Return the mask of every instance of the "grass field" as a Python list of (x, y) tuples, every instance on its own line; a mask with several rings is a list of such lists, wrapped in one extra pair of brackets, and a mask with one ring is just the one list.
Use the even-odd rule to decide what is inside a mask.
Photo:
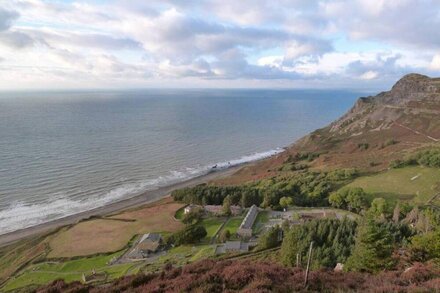
[(128, 264), (109, 266), (107, 263), (113, 258), (119, 256), (120, 253), (113, 254), (88, 258), (84, 258), (63, 262), (47, 262), (31, 265), (17, 276), (9, 281), (0, 291), (6, 291), (21, 288), (32, 285), (42, 285), (61, 278), (68, 282), (81, 280), (83, 274), (90, 274), (93, 269), (97, 272), (106, 272), (109, 279), (120, 277), (126, 274), (130, 269), (130, 273), (136, 273), (136, 269), (134, 270), (131, 268), (136, 264)]
[(269, 221), (269, 215), (268, 211), (262, 211), (260, 212), (259, 212), (255, 221), (252, 229), (254, 234), (256, 234), (260, 232), (260, 230), (265, 226), (263, 225)]
[(178, 230), (184, 225), (174, 220), (174, 216), (177, 210), (182, 207), (182, 204), (175, 203), (170, 198), (159, 202), (155, 205), (121, 213), (106, 219), (98, 219), (81, 222), (70, 228), (60, 231), (49, 243), (51, 250), (48, 256), (50, 258), (84, 256), (102, 253), (113, 252), (121, 249), (126, 246), (129, 241), (134, 235), (152, 232), (173, 232)]
[(223, 230), (229, 230), (231, 234), (231, 235), (235, 235), (240, 225), (243, 220), (243, 217), (233, 217), (235, 218), (230, 218), (223, 228)]
[(205, 238), (204, 242), (208, 241), (209, 242), (221, 226), (224, 223), (225, 219), (224, 218), (220, 218), (214, 217), (212, 218), (208, 218), (201, 221), (200, 224), (205, 227), (206, 231), (207, 231), (207, 235)]
[(175, 212), (175, 218), (179, 220), (182, 220), (183, 219), (185, 206), (184, 206), (180, 208)]
[(440, 176), (440, 169), (430, 168), (416, 166), (414, 167), (408, 167), (397, 169), (392, 169), (376, 175), (360, 177), (348, 185), (350, 187), (361, 187), (367, 192), (376, 197), (383, 197), (389, 199), (411, 200), (415, 203), (425, 203), (434, 195), (439, 192)]

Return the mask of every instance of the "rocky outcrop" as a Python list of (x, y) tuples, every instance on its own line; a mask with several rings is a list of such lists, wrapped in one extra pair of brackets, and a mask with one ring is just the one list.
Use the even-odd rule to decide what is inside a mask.
[[(396, 121), (403, 120), (402, 122), (411, 123), (411, 115), (414, 120), (419, 119), (414, 115), (440, 115), (440, 78), (430, 78), (426, 76), (418, 74), (410, 74), (405, 76), (394, 85), (390, 91), (383, 92), (373, 97), (366, 97), (360, 98), (349, 112), (329, 126), (329, 133), (358, 135), (365, 131), (376, 131), (390, 128)], [(419, 129), (419, 124), (414, 126)]]

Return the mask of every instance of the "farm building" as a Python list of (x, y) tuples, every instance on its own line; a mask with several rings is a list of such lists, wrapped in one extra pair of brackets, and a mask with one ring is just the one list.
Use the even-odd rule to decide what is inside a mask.
[(244, 242), (240, 241), (226, 241), (225, 243), (217, 246), (216, 250), (216, 254), (221, 254), (231, 252), (248, 252), (249, 250), (249, 243)]
[(149, 233), (143, 235), (140, 240), (136, 246), (129, 254), (129, 258), (134, 259), (141, 259), (146, 257), (150, 254), (158, 252), (163, 243), (163, 240), (160, 234), (156, 233)]
[(189, 205), (184, 208), (184, 213), (185, 215), (199, 208), (199, 206), (192, 204)]
[(242, 237), (250, 238), (252, 235), (252, 228), (258, 213), (258, 209), (256, 205), (252, 205), (242, 222), (237, 231), (237, 234)]
[[(203, 207), (205, 211), (214, 215), (218, 216), (223, 214), (223, 206), (221, 205), (206, 205)], [(234, 216), (240, 215), (242, 211), (242, 209), (240, 206), (234, 205), (230, 207), (231, 214)]]
[(156, 252), (162, 243), (162, 238), (160, 234), (156, 233), (149, 233), (143, 235), (137, 246), (142, 252), (147, 253), (152, 253)]

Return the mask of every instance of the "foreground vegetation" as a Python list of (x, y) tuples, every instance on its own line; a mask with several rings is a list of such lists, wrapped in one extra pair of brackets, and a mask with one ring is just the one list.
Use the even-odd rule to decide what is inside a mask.
[[(297, 268), (288, 268), (274, 263), (247, 261), (221, 261), (205, 260), (197, 263), (188, 265), (183, 268), (167, 266), (161, 273), (146, 275), (138, 275), (122, 278), (109, 285), (114, 292), (221, 292), (225, 291), (232, 292), (354, 292), (362, 291), (381, 292), (434, 292), (440, 290), (440, 270), (432, 265), (415, 264), (410, 270), (399, 270), (387, 272), (382, 272), (376, 275), (352, 272), (348, 273), (339, 273), (331, 271), (311, 271), (308, 285), (304, 287), (304, 270)], [(77, 282), (68, 284), (58, 281), (40, 289), (40, 293), (56, 292), (72, 290), (74, 292), (107, 292), (108, 288), (88, 286)]]

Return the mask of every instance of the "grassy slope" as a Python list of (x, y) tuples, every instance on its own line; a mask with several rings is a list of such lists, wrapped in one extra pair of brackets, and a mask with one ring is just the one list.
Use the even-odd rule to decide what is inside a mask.
[[(440, 191), (438, 189), (440, 182), (440, 169), (428, 168), (416, 166), (417, 167), (407, 167), (399, 169), (392, 169), (375, 175), (360, 177), (347, 186), (354, 187), (361, 187), (367, 192), (373, 194), (376, 198), (378, 196), (391, 199), (411, 200), (415, 203), (425, 203), (435, 194)], [(410, 180), (416, 176), (420, 176), (415, 179)]]
[(33, 285), (42, 285), (57, 279), (61, 278), (68, 282), (79, 280), (81, 280), (83, 274), (90, 274), (93, 269), (97, 272), (106, 272), (109, 276), (110, 279), (116, 278), (124, 275), (135, 264), (127, 264), (110, 266), (106, 264), (114, 257), (118, 256), (121, 253), (116, 253), (114, 254), (85, 258), (63, 262), (45, 262), (29, 266), (29, 267), (14, 278), (10, 280), (2, 290), (6, 291)]

